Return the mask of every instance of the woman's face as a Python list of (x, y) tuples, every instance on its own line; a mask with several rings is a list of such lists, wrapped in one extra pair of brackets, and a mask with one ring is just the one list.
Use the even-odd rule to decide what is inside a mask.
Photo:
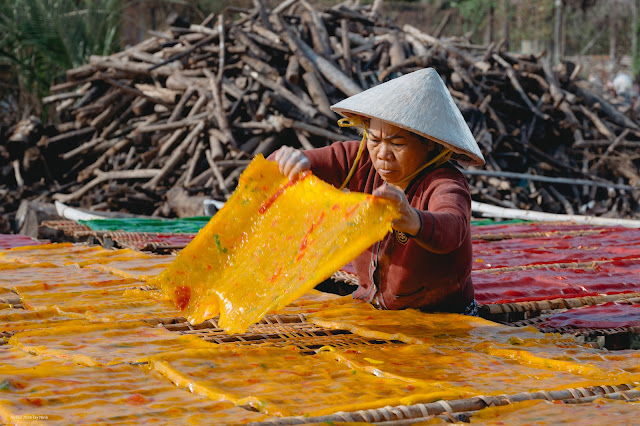
[(435, 144), (430, 141), (425, 143), (415, 134), (378, 119), (372, 118), (369, 125), (368, 132), (367, 147), (375, 169), (386, 182), (398, 186), (404, 190), (409, 182), (402, 181), (414, 172), (421, 166), (427, 162), (430, 152)]

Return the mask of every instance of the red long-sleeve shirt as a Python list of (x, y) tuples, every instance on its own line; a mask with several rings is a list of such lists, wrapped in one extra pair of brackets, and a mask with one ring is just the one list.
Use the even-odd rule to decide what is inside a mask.
[[(472, 267), (472, 246), (470, 230), (471, 200), (468, 184), (463, 175), (448, 163), (437, 168), (429, 167), (411, 181), (405, 191), (409, 204), (418, 210), (423, 226), (414, 238), (397, 231), (389, 234), (380, 242), (369, 248), (352, 262), (359, 279), (359, 286), (352, 297), (371, 302), (377, 294), (378, 303), (385, 309), (398, 309), (413, 308), (432, 311), (461, 312), (475, 298), (470, 274)], [(310, 160), (312, 172), (321, 179), (337, 187), (342, 184), (356, 157), (360, 141), (335, 142), (330, 146), (303, 152)], [(365, 149), (359, 164), (348, 184), (349, 191), (371, 193), (384, 182), (373, 166), (367, 150)]]

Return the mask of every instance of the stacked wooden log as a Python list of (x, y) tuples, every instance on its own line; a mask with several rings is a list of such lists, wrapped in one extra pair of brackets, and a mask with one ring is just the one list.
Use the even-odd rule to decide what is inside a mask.
[(269, 11), (257, 0), (253, 9), (229, 9), (225, 16), (240, 16), (232, 21), (213, 14), (197, 25), (173, 25), (135, 46), (108, 57), (93, 56), (87, 65), (68, 71), (66, 83), (54, 85), (44, 102), (51, 105), (58, 119), (54, 130), (39, 130), (37, 139), (26, 145), (38, 162), (37, 173), (26, 180), (21, 174), (23, 159), (6, 155), (3, 172), (12, 187), (38, 185), (40, 200), (53, 198), (77, 206), (167, 216), (177, 213), (169, 200), (208, 196), (224, 201), (234, 189), (239, 175), (254, 155), (269, 154), (284, 144), (309, 149), (334, 141), (360, 138), (338, 127), (329, 105), (387, 80), (424, 67), (434, 67), (444, 79), (487, 159), (486, 167), (467, 171), (474, 199), (502, 206), (556, 212), (638, 217), (640, 178), (635, 150), (640, 144), (640, 129), (630, 107), (625, 113), (579, 79), (579, 69), (569, 62), (553, 69), (543, 57), (507, 53), (502, 45), (477, 46), (457, 38), (436, 38), (408, 25), (400, 26), (379, 17), (379, 0), (370, 6), (339, 5), (320, 11), (304, 0), (287, 0)]

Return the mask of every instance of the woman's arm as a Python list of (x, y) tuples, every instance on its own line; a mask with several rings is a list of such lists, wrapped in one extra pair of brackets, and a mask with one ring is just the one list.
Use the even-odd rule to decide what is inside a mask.
[(301, 171), (310, 170), (318, 177), (324, 181), (338, 187), (342, 184), (352, 163), (356, 156), (359, 145), (359, 141), (348, 141), (346, 142), (336, 142), (329, 146), (303, 151), (288, 146), (284, 146), (270, 155), (267, 159), (278, 163), (281, 173), (291, 178)]
[(435, 179), (428, 189), (432, 190), (428, 198), (428, 205), (426, 210), (419, 210), (422, 222), (422, 228), (415, 238), (419, 245), (435, 253), (449, 253), (459, 248), (464, 242), (470, 227), (471, 207), (471, 197), (466, 179), (460, 173), (460, 176), (452, 176)]
[(386, 184), (379, 187), (373, 191), (373, 195), (377, 197), (388, 199), (395, 203), (399, 211), (400, 217), (392, 222), (392, 227), (397, 230), (404, 232), (412, 236), (417, 235), (421, 229), (421, 219), (418, 210), (410, 205), (404, 191), (393, 185), (389, 184)]
[(452, 252), (463, 244), (470, 225), (471, 205), (471, 198), (466, 179), (461, 175), (445, 170), (435, 172), (437, 174), (426, 190), (423, 199), (428, 200), (428, 205), (419, 206), (423, 208), (412, 207), (403, 191), (390, 185), (385, 185), (375, 190), (372, 195), (389, 199), (395, 202), (401, 214), (401, 218), (393, 222), (393, 228), (411, 235), (418, 245), (430, 251), (443, 254)]

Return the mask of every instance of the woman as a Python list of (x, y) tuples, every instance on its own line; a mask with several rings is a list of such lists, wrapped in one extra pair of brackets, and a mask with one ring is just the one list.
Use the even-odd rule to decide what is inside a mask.
[(283, 147), (270, 157), (277, 162), (282, 173), (290, 177), (310, 169), (315, 175), (333, 185), (391, 200), (398, 206), (401, 217), (392, 223), (394, 232), (370, 248), (353, 261), (360, 284), (352, 297), (365, 300), (382, 309), (397, 309), (414, 308), (426, 311), (454, 312), (478, 314), (471, 279), (472, 251), (470, 230), (471, 200), (467, 179), (448, 161), (451, 157), (464, 164), (484, 165), (484, 159), (475, 140), (446, 87), (435, 70), (429, 67), (392, 80), (339, 102), (331, 108), (347, 118), (341, 120), (341, 125), (359, 125), (363, 130), (363, 141), (336, 142), (330, 146), (303, 152), (290, 147)]

